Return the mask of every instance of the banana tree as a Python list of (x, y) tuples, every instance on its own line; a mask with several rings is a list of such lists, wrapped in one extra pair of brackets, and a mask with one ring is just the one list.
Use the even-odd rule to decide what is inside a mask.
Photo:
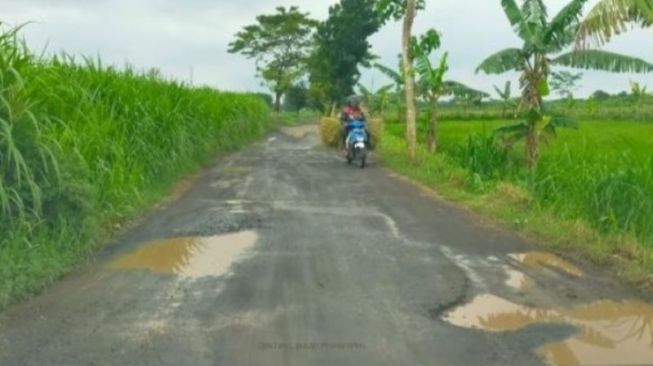
[(500, 98), (502, 102), (502, 116), (504, 119), (507, 115), (507, 111), (516, 107), (516, 104), (512, 97), (512, 86), (511, 81), (506, 81), (503, 89), (501, 89), (495, 85), (493, 86), (497, 94)]
[(600, 0), (591, 10), (581, 23), (578, 32), (577, 37), (578, 45), (582, 48), (586, 48), (593, 40), (597, 45), (602, 45), (608, 42), (612, 37), (628, 30), (630, 25), (636, 24), (642, 27), (650, 27), (653, 23), (653, 0)]
[(580, 25), (580, 19), (586, 0), (572, 0), (554, 17), (550, 20), (545, 6), (542, 0), (523, 0), (521, 7), (517, 5), (516, 0), (501, 0), (502, 7), (511, 25), (523, 42), (521, 48), (508, 48), (493, 54), (479, 65), (477, 72), (482, 71), (488, 74), (502, 74), (509, 71), (516, 71), (520, 73), (520, 84), (522, 91), (520, 107), (526, 112), (526, 121), (496, 130), (497, 133), (510, 135), (509, 141), (515, 141), (522, 138), (526, 138), (526, 161), (529, 167), (535, 166), (539, 155), (539, 140), (546, 134), (554, 134), (557, 127), (571, 127), (576, 126), (568, 118), (547, 117), (544, 110), (543, 98), (549, 94), (548, 78), (552, 68), (556, 66), (617, 72), (653, 72), (653, 65), (641, 59), (598, 50), (578, 50), (574, 52), (562, 53), (573, 45)]
[(431, 152), (436, 152), (437, 148), (438, 130), (438, 109), (440, 98), (444, 96), (486, 95), (485, 93), (475, 90), (461, 83), (454, 81), (447, 81), (443, 79), (448, 70), (448, 53), (445, 53), (441, 58), (437, 67), (434, 66), (427, 55), (417, 53), (415, 68), (419, 77), (417, 84), (420, 93), (428, 103), (429, 107), (429, 121), (427, 131), (427, 141), (428, 147)]
[(373, 64), (375, 68), (382, 73), (392, 81), (394, 85), (394, 96), (395, 102), (397, 106), (398, 120), (401, 121), (403, 120), (404, 110), (404, 100), (405, 90), (404, 92), (405, 84), (405, 79), (402, 72), (403, 68), (401, 60), (399, 62), (399, 72), (391, 68), (378, 63)]
[(359, 83), (358, 87), (361, 94), (362, 94), (365, 105), (369, 108), (370, 113), (380, 115), (378, 116), (383, 116), (386, 107), (389, 101), (389, 92), (393, 85), (387, 85), (380, 88), (375, 91), (370, 90), (363, 85)]

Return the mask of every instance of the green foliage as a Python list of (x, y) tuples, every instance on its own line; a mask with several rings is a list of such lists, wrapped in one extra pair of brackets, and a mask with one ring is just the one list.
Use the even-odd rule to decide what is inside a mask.
[[(375, 11), (378, 18), (384, 23), (391, 19), (397, 21), (401, 19), (405, 15), (405, 11), (407, 4), (407, 0), (377, 0), (375, 6)], [(425, 8), (426, 2), (425, 0), (416, 0), (416, 10), (422, 10)]]
[(559, 56), (552, 61), (553, 64), (563, 66), (584, 69), (588, 69), (624, 73), (634, 73), (653, 72), (653, 65), (639, 58), (632, 57), (621, 55), (606, 51), (596, 50), (579, 50)]
[(284, 110), (288, 111), (292, 111), (299, 112), (300, 110), (309, 106), (308, 93), (308, 89), (304, 83), (298, 83), (289, 89), (286, 94), (284, 101)]
[(261, 98), (269, 107), (273, 107), (273, 98), (270, 94), (264, 93), (255, 93), (255, 95)]
[(440, 96), (449, 94), (454, 92), (446, 86), (449, 86), (445, 84), (444, 77), (449, 68), (448, 65), (448, 54), (446, 51), (441, 58), (437, 67), (433, 66), (430, 61), (428, 54), (419, 55), (416, 60), (416, 65), (415, 69), (419, 76), (418, 84), (419, 90), (425, 97), (429, 101), (437, 102), (437, 100)]
[[(645, 94), (638, 97), (625, 92), (615, 95), (598, 93), (598, 97), (592, 97), (586, 100), (575, 99), (573, 104), (569, 103), (567, 99), (545, 101), (547, 114), (568, 116), (578, 120), (629, 121), (637, 121), (650, 122), (653, 118), (653, 95)], [(472, 108), (468, 105), (455, 103), (455, 101), (440, 102), (440, 119), (445, 120), (495, 120), (525, 118), (524, 113), (504, 114), (504, 104), (499, 101), (486, 101)]]
[(538, 141), (545, 142), (550, 142), (551, 138), (556, 136), (558, 128), (564, 128), (577, 129), (578, 125), (575, 119), (561, 116), (545, 116), (534, 124), (524, 121), (500, 127), (494, 130), (494, 134), (502, 143), (505, 147), (511, 147), (521, 140), (527, 137), (531, 132)]
[(393, 81), (397, 90), (401, 90), (404, 86), (405, 82), (402, 72), (401, 74), (401, 61), (400, 63), (398, 71), (391, 68), (378, 63), (373, 64), (375, 68)]
[(306, 70), (305, 62), (311, 45), (311, 37), (317, 23), (309, 18), (309, 14), (300, 12), (298, 8), (293, 6), (287, 9), (279, 6), (276, 13), (271, 15), (257, 15), (257, 24), (247, 26), (235, 35), (235, 40), (229, 44), (229, 53), (239, 53), (256, 60), (257, 70), (259, 74), (271, 88), (275, 95), (275, 110), (279, 110), (281, 97), (305, 74)]
[(604, 101), (609, 99), (610, 98), (610, 94), (602, 90), (595, 90), (597, 91), (593, 92), (591, 97), (595, 99), (597, 101)]
[(653, 0), (600, 0), (592, 9), (580, 25), (577, 37), (577, 42), (582, 46), (586, 46), (592, 39), (598, 44), (603, 44), (609, 41), (613, 35), (617, 35), (628, 30), (630, 24), (637, 23), (643, 27), (649, 27), (653, 22)]
[(427, 32), (418, 37), (414, 36), (411, 42), (412, 54), (413, 59), (420, 56), (427, 56), (441, 47), (441, 35), (434, 29), (429, 29)]
[(643, 86), (641, 86), (641, 84), (637, 82), (632, 81), (630, 82), (631, 90), (631, 94), (634, 98), (638, 100), (642, 98), (647, 95), (647, 87)]
[(466, 143), (461, 143), (453, 147), (453, 151), (451, 155), (459, 164), (467, 169), (471, 177), (479, 178), (485, 181), (504, 177), (513, 171), (516, 167), (511, 159), (509, 150), (501, 147), (497, 145), (495, 139), (491, 136), (479, 134), (473, 134), (468, 136)]
[(0, 183), (0, 231), (6, 230), (6, 225), (11, 225), (23, 221), (28, 217), (40, 218), (43, 212), (44, 196), (43, 188), (58, 184), (60, 179), (59, 167), (54, 154), (56, 145), (49, 144), (41, 129), (52, 122), (47, 120), (43, 121), (38, 120), (31, 110), (33, 102), (26, 91), (26, 81), (19, 71), (31, 67), (33, 61), (26, 49), (16, 39), (16, 31), (11, 31), (0, 35)]
[[(578, 132), (561, 130), (557, 139), (551, 140), (544, 148), (546, 153), (534, 170), (523, 169), (521, 157), (495, 143), (490, 132), (502, 125), (501, 121), (452, 121), (441, 123), (442, 136), (440, 146), (441, 155), (436, 162), (423, 157), (426, 162), (419, 168), (424, 171), (437, 172), (443, 180), (452, 179), (450, 175), (459, 170), (466, 176), (467, 190), (486, 194), (493, 191), (498, 185), (507, 182), (526, 191), (530, 200), (529, 210), (547, 210), (560, 219), (578, 220), (585, 222), (606, 235), (633, 236), (638, 238), (641, 244), (653, 249), (653, 160), (650, 154), (653, 142), (649, 137), (653, 132), (653, 125), (649, 123), (607, 122), (581, 122)], [(385, 131), (393, 137), (385, 137), (384, 155), (394, 139), (402, 140), (403, 136), (403, 125), (395, 123), (386, 123)], [(420, 141), (426, 141), (427, 128), (423, 127), (419, 132)], [(384, 160), (392, 161), (402, 150), (392, 151), (392, 156), (384, 156)], [(555, 123), (570, 123), (569, 120), (559, 119)]]
[(394, 85), (387, 85), (382, 87), (375, 91), (370, 90), (360, 83), (358, 86), (360, 93), (363, 97), (363, 101), (369, 110), (372, 115), (376, 115), (383, 116), (390, 101), (390, 91)]
[(122, 70), (102, 66), (99, 61), (78, 62), (67, 56), (37, 60), (10, 33), (0, 37), (0, 206), (0, 307), (51, 282), (72, 266), (106, 236), (109, 227), (131, 217), (163, 196), (172, 183), (214, 156), (216, 152), (234, 149), (262, 134), (267, 129), (269, 110), (262, 99), (254, 95), (226, 93), (207, 88), (193, 89), (182, 83), (161, 79), (156, 72), (141, 73), (129, 68)]
[(525, 55), (522, 50), (514, 48), (509, 48), (498, 52), (490, 56), (477, 67), (477, 72), (482, 71), (488, 74), (501, 74), (506, 72), (515, 70), (518, 71), (524, 67), (523, 63)]
[(554, 72), (551, 74), (550, 83), (552, 90), (556, 92), (561, 96), (569, 99), (573, 99), (573, 95), (575, 91), (579, 88), (578, 82), (582, 79), (583, 75), (582, 73), (573, 73), (566, 71), (559, 72)]
[(342, 102), (344, 98), (354, 93), (354, 88), (357, 84), (360, 77), (359, 66), (369, 66), (374, 57), (370, 51), (371, 47), (368, 38), (379, 30), (380, 23), (374, 12), (374, 0), (342, 0), (338, 3), (330, 7), (328, 19), (318, 25), (314, 41), (314, 49), (309, 60), (310, 95), (315, 104), (322, 105), (324, 110), (328, 110), (332, 104)]
[(515, 101), (512, 97), (512, 85), (510, 81), (506, 81), (503, 89), (501, 89), (495, 85), (493, 87), (497, 94), (500, 98), (503, 105), (502, 110), (501, 117), (504, 118), (507, 116), (507, 111), (513, 110), (517, 107), (517, 103)]
[(552, 66), (561, 66), (617, 72), (653, 72), (653, 65), (636, 58), (599, 50), (579, 50), (559, 55), (574, 43), (584, 5), (588, 0), (572, 0), (549, 21), (547, 9), (542, 0), (524, 0), (520, 9), (515, 0), (502, 0), (501, 2), (505, 13), (514, 30), (524, 43), (520, 49), (514, 48), (504, 50), (492, 55), (480, 64), (477, 70), (490, 74), (498, 74), (513, 70), (521, 73), (522, 97), (521, 104), (526, 110), (526, 133), (525, 137), (527, 142), (526, 153), (527, 164), (532, 167), (538, 162), (539, 150), (536, 124), (546, 120), (544, 108), (543, 98), (549, 94), (549, 78)]

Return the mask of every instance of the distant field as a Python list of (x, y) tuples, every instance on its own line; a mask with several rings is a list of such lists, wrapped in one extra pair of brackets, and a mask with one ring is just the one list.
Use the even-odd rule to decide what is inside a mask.
[[(440, 150), (447, 159), (467, 171), (469, 188), (478, 191), (492, 190), (500, 181), (509, 181), (525, 188), (534, 198), (533, 206), (551, 210), (564, 219), (581, 219), (605, 233), (633, 235), (646, 246), (653, 247), (653, 123), (581, 121), (579, 130), (560, 130), (558, 137), (542, 147), (541, 160), (535, 172), (531, 174), (521, 164), (523, 146), (517, 146), (511, 151), (505, 151), (491, 142), (492, 130), (506, 123), (502, 121), (447, 121), (440, 124)], [(404, 126), (400, 124), (388, 124), (385, 129), (394, 136), (403, 136)], [(419, 136), (423, 142), (424, 128), (422, 123)]]
[[(583, 154), (588, 158), (593, 158), (605, 154), (618, 154), (631, 153), (644, 159), (650, 158), (653, 152), (653, 123), (637, 122), (622, 122), (582, 121), (578, 130), (561, 129), (557, 138), (552, 140), (549, 145), (542, 146), (543, 158), (548, 154), (558, 154), (568, 149), (577, 154)], [(440, 143), (445, 150), (451, 146), (465, 142), (470, 134), (490, 135), (494, 129), (507, 123), (502, 121), (467, 121), (463, 122), (445, 121), (440, 124)], [(403, 126), (396, 124), (393, 128), (403, 131)]]

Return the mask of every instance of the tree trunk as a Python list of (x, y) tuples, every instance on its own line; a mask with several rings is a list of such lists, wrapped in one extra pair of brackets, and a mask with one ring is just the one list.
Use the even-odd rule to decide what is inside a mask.
[(537, 163), (539, 157), (539, 153), (538, 138), (536, 130), (536, 122), (529, 122), (527, 135), (526, 139), (526, 152), (527, 164), (529, 168), (534, 168)]
[(281, 108), (281, 101), (282, 93), (280, 92), (276, 92), (275, 95), (275, 99), (274, 108), (275, 112), (279, 113)]
[(406, 11), (403, 24), (402, 45), (402, 53), (405, 82), (406, 112), (406, 134), (408, 153), (410, 159), (414, 159), (416, 155), (416, 112), (415, 89), (413, 66), (413, 57), (411, 54), (411, 47), (412, 29), (416, 13), (416, 0), (406, 0)]
[(437, 144), (438, 146), (437, 140), (438, 136), (437, 125), (437, 101), (432, 101), (432, 104), (430, 114), (430, 119), (428, 127), (427, 137), (428, 141), (428, 147), (429, 151), (433, 153), (437, 152)]

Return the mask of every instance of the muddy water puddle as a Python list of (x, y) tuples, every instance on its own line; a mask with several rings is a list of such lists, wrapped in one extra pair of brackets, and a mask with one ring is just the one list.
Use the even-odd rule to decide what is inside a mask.
[(210, 276), (221, 276), (227, 273), (232, 264), (248, 250), (254, 246), (258, 238), (257, 234), (253, 231), (245, 231), (226, 235), (203, 237), (190, 237), (162, 240), (149, 243), (126, 255), (117, 259), (108, 266), (113, 270), (145, 269), (155, 273), (173, 274), (186, 278), (198, 278)]
[(528, 252), (526, 253), (509, 255), (511, 258), (519, 262), (523, 265), (530, 268), (535, 269), (551, 268), (568, 274), (575, 277), (583, 277), (584, 273), (581, 269), (571, 263), (552, 253), (540, 252)]
[(577, 329), (576, 335), (563, 341), (543, 346), (537, 351), (550, 365), (563, 366), (653, 365), (653, 306), (642, 302), (632, 301), (602, 301), (566, 309), (543, 309), (517, 304), (493, 295), (486, 294), (476, 297), (469, 303), (453, 310), (444, 316), (444, 321), (460, 327), (477, 329), (489, 332), (501, 332), (516, 331), (531, 325), (546, 324), (571, 325)]

